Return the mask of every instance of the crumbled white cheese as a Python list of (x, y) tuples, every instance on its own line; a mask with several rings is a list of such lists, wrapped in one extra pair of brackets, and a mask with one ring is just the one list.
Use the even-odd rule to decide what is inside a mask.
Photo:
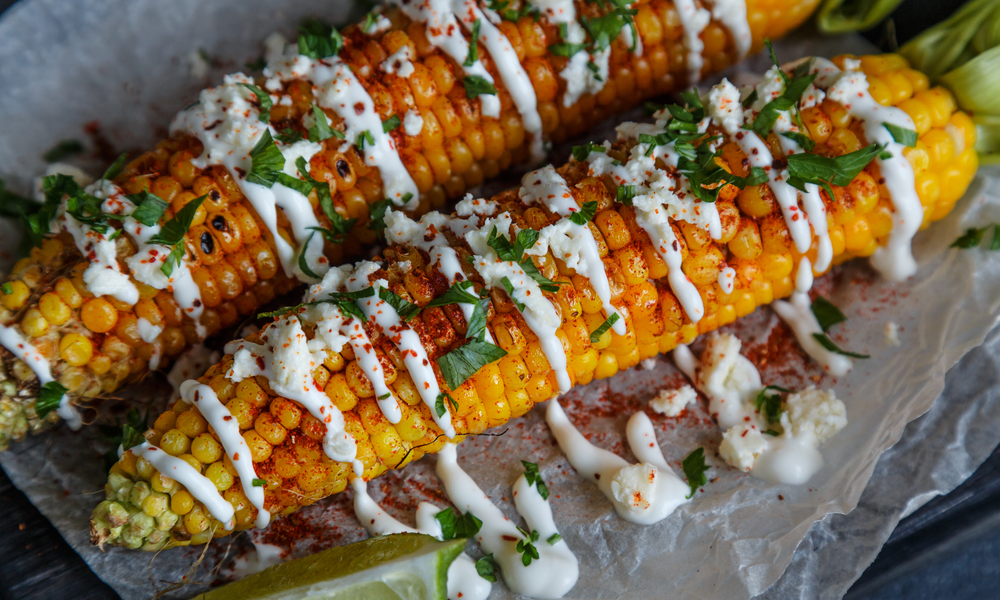
[(653, 370), (658, 366), (658, 361), (656, 357), (653, 357), (642, 360), (640, 364), (644, 370)]
[(773, 65), (764, 75), (763, 79), (756, 87), (758, 96), (755, 102), (746, 109), (745, 116), (746, 120), (752, 120), (753, 114), (760, 111), (764, 106), (784, 93), (785, 87), (784, 79), (781, 76), (781, 71), (779, 67)]
[(827, 97), (847, 107), (851, 106), (855, 101), (864, 96), (868, 96), (869, 83), (866, 76), (863, 72), (849, 71), (844, 71), (838, 77), (836, 81), (827, 91)]
[(615, 502), (633, 513), (641, 513), (649, 509), (655, 498), (656, 478), (658, 474), (656, 466), (646, 463), (625, 466), (617, 472), (612, 479), (610, 486), (611, 492)]
[(411, 50), (409, 45), (404, 45), (380, 64), (382, 71), (388, 74), (395, 74), (403, 78), (407, 78), (411, 76), (415, 69), (411, 61), (412, 57)]
[(377, 14), (373, 24), (369, 26), (365, 33), (372, 35), (389, 29), (392, 25), (391, 21), (388, 18), (381, 14)]
[(843, 63), (845, 71), (859, 71), (861, 68), (861, 60), (853, 58), (846, 58)]
[(681, 414), (689, 403), (697, 399), (697, 393), (690, 385), (686, 385), (678, 389), (665, 389), (660, 391), (649, 403), (650, 408), (657, 412), (669, 417), (675, 417)]
[(714, 86), (709, 93), (708, 111), (710, 116), (731, 135), (738, 133), (744, 121), (743, 109), (740, 103), (740, 90), (725, 78), (720, 83)]
[(498, 207), (497, 203), (487, 199), (477, 199), (470, 193), (465, 196), (456, 206), (456, 213), (462, 217), (468, 217), (474, 215), (480, 215), (489, 216), (494, 215)]
[(837, 433), (847, 425), (846, 408), (843, 402), (836, 398), (832, 390), (820, 391), (813, 387), (791, 394), (787, 397), (781, 419), (786, 434), (794, 437), (811, 436), (817, 445), (821, 444)]
[(769, 448), (769, 443), (756, 425), (747, 423), (740, 423), (726, 430), (719, 448), (720, 457), (732, 466), (744, 472), (749, 472), (753, 467), (758, 457)]
[(420, 134), (424, 123), (423, 118), (416, 109), (411, 109), (405, 114), (403, 122), (404, 131), (407, 135), (412, 137)]
[(884, 325), (884, 338), (887, 346), (900, 346), (901, 342), (898, 335), (899, 331), (899, 326), (894, 322), (889, 321)]

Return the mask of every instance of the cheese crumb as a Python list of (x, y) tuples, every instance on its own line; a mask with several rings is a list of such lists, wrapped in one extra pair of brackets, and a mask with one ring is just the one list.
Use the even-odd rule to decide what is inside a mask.
[(884, 338), (887, 346), (900, 346), (901, 342), (898, 336), (899, 326), (894, 322), (886, 322), (884, 330)]
[(657, 412), (669, 417), (675, 417), (681, 414), (688, 405), (697, 398), (697, 393), (690, 385), (686, 385), (679, 389), (661, 390), (657, 396), (649, 402), (649, 406)]
[(768, 449), (769, 443), (755, 424), (741, 423), (730, 428), (724, 432), (722, 442), (719, 448), (720, 457), (732, 466), (744, 472), (749, 472), (753, 467), (758, 457)]
[(633, 513), (641, 513), (648, 509), (654, 500), (657, 471), (656, 467), (647, 463), (625, 466), (615, 474), (610, 485), (612, 494), (616, 503), (626, 508)]
[(836, 398), (832, 390), (821, 390), (812, 387), (789, 395), (786, 401), (785, 411), (782, 415), (781, 421), (786, 433), (794, 437), (806, 435), (814, 437), (816, 445), (821, 444), (837, 433), (847, 425), (846, 408), (843, 402)]

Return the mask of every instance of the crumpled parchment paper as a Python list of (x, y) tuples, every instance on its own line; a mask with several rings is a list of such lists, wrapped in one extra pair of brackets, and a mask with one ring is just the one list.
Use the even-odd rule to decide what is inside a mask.
[[(509, 488), (520, 471), (519, 458), (539, 463), (551, 491), (557, 525), (581, 561), (581, 577), (571, 598), (747, 598), (761, 593), (774, 598), (839, 598), (872, 560), (898, 519), (936, 494), (947, 492), (969, 475), (1000, 441), (997, 388), (1000, 336), (994, 335), (953, 370), (947, 393), (938, 403), (948, 369), (982, 343), (1000, 315), (1000, 260), (984, 250), (958, 251), (946, 248), (969, 224), (1000, 221), (1000, 171), (983, 171), (953, 215), (917, 237), (918, 276), (899, 285), (880, 281), (865, 263), (857, 261), (816, 282), (818, 291), (841, 307), (849, 318), (833, 335), (845, 348), (872, 354), (845, 377), (833, 381), (804, 357), (772, 312), (766, 308), (728, 328), (743, 340), (745, 353), (759, 365), (766, 383), (798, 388), (813, 384), (834, 388), (847, 405), (850, 425), (822, 449), (828, 465), (805, 486), (774, 486), (726, 467), (716, 454), (721, 435), (700, 402), (676, 420), (650, 413), (668, 461), (676, 465), (696, 446), (706, 446), (710, 481), (693, 500), (657, 526), (641, 527), (621, 521), (598, 489), (577, 476), (550, 437), (539, 409), (511, 423), (502, 436), (471, 438), (459, 449), (460, 462), (507, 515), (515, 519)], [(124, 0), (66, 3), (55, 0), (29, 0), (13, 7), (0, 22), (0, 114), (9, 115), (0, 138), (0, 172), (12, 187), (26, 192), (43, 166), (39, 156), (61, 138), (85, 138), (83, 124), (97, 120), (97, 129), (115, 148), (142, 148), (160, 138), (175, 111), (194, 99), (198, 89), (261, 54), (259, 41), (275, 29), (290, 35), (303, 15), (343, 22), (350, 2), (223, 0), (208, 3), (186, 0), (163, 3)], [(156, 555), (112, 550), (104, 554), (88, 544), (89, 511), (103, 498), (102, 445), (92, 430), (78, 436), (63, 430), (18, 445), (0, 456), (0, 465), (105, 581), (126, 599), (145, 598), (184, 576), (200, 554), (197, 549), (176, 549)], [(270, 529), (216, 543), (187, 581), (210, 581), (230, 578), (232, 557), (254, 541), (288, 546), (292, 557), (364, 538), (346, 492), (275, 522)], [(574, 423), (596, 444), (632, 458), (623, 442), (625, 421), (662, 387), (684, 381), (667, 357), (660, 357), (652, 370), (639, 369), (577, 389), (560, 399)], [(412, 509), (421, 499), (447, 505), (431, 456), (371, 484), (371, 494), (403, 522), (413, 522)], [(780, 58), (870, 50), (859, 37), (816, 39), (806, 33), (777, 45)], [(155, 374), (125, 396), (166, 400), (161, 379)], [(191, 77), (191, 55), (204, 48), (213, 67), (205, 79)], [(889, 320), (900, 325), (901, 347), (886, 346), (883, 330)], [(189, 585), (169, 595), (184, 598), (204, 588)], [(78, 163), (97, 172), (101, 159), (84, 157)], [(587, 135), (594, 140), (614, 135), (606, 126)], [(512, 596), (498, 583), (491, 598)], [(763, 69), (768, 65), (758, 56), (747, 68)], [(557, 161), (566, 157), (569, 144), (556, 150)], [(516, 177), (490, 186), (495, 189), (516, 183)], [(931, 413), (905, 427), (933, 406)]]

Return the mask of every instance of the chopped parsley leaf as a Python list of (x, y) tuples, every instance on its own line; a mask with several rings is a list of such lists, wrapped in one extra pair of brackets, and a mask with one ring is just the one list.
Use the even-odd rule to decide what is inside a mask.
[(36, 413), (39, 418), (43, 418), (59, 406), (61, 399), (68, 391), (67, 387), (56, 381), (51, 381), (41, 386), (35, 406)]
[(852, 358), (861, 359), (866, 359), (870, 358), (870, 355), (855, 353), (843, 350), (824, 333), (815, 333), (811, 335), (822, 347), (831, 352)]
[(442, 539), (446, 541), (459, 538), (473, 538), (479, 531), (482, 525), (482, 521), (474, 516), (471, 512), (461, 514), (450, 508), (446, 508), (435, 515), (435, 519), (440, 523), (442, 531)]
[(827, 332), (833, 326), (847, 320), (847, 318), (844, 314), (838, 307), (828, 300), (818, 295), (811, 305), (811, 309), (819, 324), (823, 332)]
[(585, 225), (595, 217), (598, 204), (598, 201), (590, 201), (583, 204), (580, 210), (572, 213), (568, 217), (572, 223), (579, 225)]
[(616, 311), (606, 319), (595, 331), (590, 334), (590, 340), (593, 345), (599, 342), (601, 337), (620, 319), (620, 315)]
[(160, 271), (169, 278), (176, 265), (180, 264), (186, 250), (184, 237), (188, 231), (198, 210), (207, 196), (204, 195), (190, 201), (169, 220), (163, 225), (158, 233), (150, 238), (146, 243), (163, 245), (172, 248), (160, 267)]
[(539, 468), (536, 463), (520, 460), (525, 470), (524, 476), (528, 485), (535, 485), (539, 494), (542, 498), (547, 500), (550, 494), (550, 493), (540, 474)]
[(707, 484), (707, 478), (705, 474), (709, 468), (705, 462), (704, 447), (699, 447), (693, 451), (683, 460), (682, 465), (683, 471), (690, 487), (691, 492), (686, 498), (692, 498), (700, 486)]
[(469, 46), (467, 56), (463, 64), (464, 67), (472, 67), (478, 60), (478, 42), (480, 26), (480, 19), (476, 19), (472, 28), (469, 40)]
[(478, 75), (469, 75), (463, 78), (463, 84), (465, 88), (466, 94), (469, 99), (473, 99), (481, 95), (496, 95), (498, 92), (494, 85), (482, 76)]
[(255, 183), (270, 188), (275, 182), (284, 166), (284, 158), (271, 136), (269, 129), (266, 129), (250, 153), (251, 159), (251, 171), (246, 175), (246, 180), (251, 183)]
[(344, 41), (341, 35), (336, 29), (322, 23), (314, 18), (308, 18), (299, 26), (298, 45), (299, 54), (315, 59), (321, 59), (336, 55), (344, 45)]
[(245, 83), (241, 83), (240, 85), (250, 90), (257, 98), (260, 106), (258, 120), (267, 124), (270, 120), (270, 110), (273, 104), (269, 94), (265, 91), (257, 86)]

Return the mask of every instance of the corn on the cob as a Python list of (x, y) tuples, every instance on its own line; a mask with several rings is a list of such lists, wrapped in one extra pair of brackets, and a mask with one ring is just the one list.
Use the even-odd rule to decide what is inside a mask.
[[(370, 206), (396, 188), (420, 193), (412, 202), (420, 214), (540, 152), (542, 138), (558, 141), (577, 134), (604, 118), (657, 94), (671, 91), (703, 73), (721, 70), (767, 38), (781, 35), (807, 18), (819, 0), (801, 2), (748, 0), (744, 20), (738, 11), (716, 16), (693, 30), (685, 13), (665, 0), (635, 2), (636, 50), (617, 38), (606, 51), (607, 69), (600, 68), (596, 86), (568, 95), (565, 71), (571, 58), (551, 49), (563, 39), (557, 19), (522, 10), (499, 21), (492, 44), (482, 32), (476, 55), (496, 84), (500, 109), (495, 119), (467, 93), (459, 60), (431, 42), (430, 24), (411, 19), (412, 11), (389, 9), (371, 24), (346, 28), (339, 57), (361, 84), (379, 121), (397, 118), (393, 141), (400, 158), (396, 171), (382, 173), (389, 165), (364, 159), (355, 149), (343, 149), (340, 140), (330, 137), (308, 163), (312, 178), (328, 185), (338, 219), (357, 219), (342, 245), (326, 241), (320, 261), (339, 264), (346, 248), (357, 250), (374, 241), (376, 233), (367, 227)], [(200, 318), (180, 309), (171, 294), (139, 284), (139, 301), (130, 303), (90, 293), (82, 275), (91, 264), (65, 234), (48, 238), (13, 268), (1, 301), (0, 323), (28, 341), (48, 365), (51, 378), (67, 390), (67, 398), (84, 401), (118, 388), (168, 360), (188, 345), (254, 311), (257, 306), (309, 277), (289, 266), (288, 248), (309, 247), (308, 234), (288, 211), (264, 219), (242, 183), (247, 174), (224, 157), (204, 165), (226, 125), (207, 109), (180, 115), (173, 136), (134, 161), (114, 180), (126, 194), (150, 191), (171, 204), (167, 217), (195, 198), (209, 194), (184, 242), (203, 311)], [(258, 112), (286, 142), (312, 135), (318, 102), (333, 129), (364, 137), (343, 113), (324, 103), (315, 76), (303, 77), (294, 53), (271, 63), (269, 77), (228, 80), (215, 96), (202, 96), (202, 104), (223, 101), (234, 87), (249, 104), (244, 119), (231, 128), (233, 136), (248, 135)], [(41, 380), (9, 346), (0, 352), (0, 452), (29, 430), (37, 431), (57, 421), (57, 411), (36, 410)], [(316, 192), (307, 195), (318, 226), (331, 227)], [(136, 244), (123, 235), (114, 249), (120, 261), (136, 252)], [(608, 12), (591, 2), (574, 8), (592, 19)], [(590, 68), (600, 62), (601, 50), (594, 50)], [(505, 71), (521, 69), (520, 77), (505, 78)], [(465, 13), (456, 15), (470, 29)]]
[[(776, 183), (718, 185), (714, 205), (694, 202), (693, 207), (718, 214), (718, 230), (711, 234), (690, 215), (672, 214), (668, 229), (655, 234), (622, 182), (597, 173), (600, 160), (626, 168), (658, 150), (648, 139), (590, 148), (558, 171), (542, 169), (526, 176), (524, 189), (458, 206), (473, 224), (431, 213), (413, 234), (405, 218), (389, 222), (389, 240), (410, 239), (387, 248), (383, 258), (354, 272), (362, 284), (384, 285), (405, 302), (377, 304), (365, 329), (367, 345), (328, 349), (306, 372), (331, 405), (326, 424), (311, 414), (317, 411), (275, 392), (276, 380), (253, 372), (253, 355), (227, 356), (198, 380), (217, 407), (213, 430), (190, 391), (151, 425), (141, 452), (126, 451), (109, 475), (106, 500), (93, 511), (91, 541), (147, 549), (199, 543), (263, 522), (258, 506), (277, 517), (344, 489), (355, 472), (367, 480), (443, 447), (442, 413), (459, 438), (506, 422), (573, 385), (606, 378), (793, 293), (793, 274), (802, 260), (822, 263), (822, 239), (812, 222), (808, 250), (799, 252), (771, 188)], [(924, 210), (923, 226), (948, 214), (975, 174), (974, 127), (946, 90), (928, 87), (927, 79), (895, 55), (865, 56), (859, 61), (875, 103), (902, 108), (910, 117), (920, 139), (891, 165), (908, 165), (915, 176), (914, 192)], [(509, 240), (521, 239), (516, 232), (566, 223), (573, 210), (594, 216), (586, 223), (601, 260), (596, 274), (578, 259), (553, 254), (555, 243), (531, 262), (540, 273), (534, 280), (562, 284), (542, 299), (558, 320), (551, 336), (532, 323), (523, 305), (534, 301), (509, 280), (484, 286), (487, 264), (480, 249), (490, 224), (509, 223)], [(871, 161), (844, 185), (828, 182), (831, 193), (822, 194), (833, 264), (870, 254), (889, 243), (904, 198), (890, 196), (889, 158)], [(433, 380), (423, 379), (407, 357), (422, 352), (432, 361), (463, 347), (472, 318), (455, 303), (429, 307), (465, 278), (489, 300), (485, 337), (506, 353), (449, 389), (453, 375), (436, 364)], [(838, 157), (867, 146), (866, 125), (835, 99), (831, 87), (825, 101), (814, 91), (799, 115), (815, 156)], [(153, 467), (150, 447), (179, 458), (212, 492), (197, 494)], [(343, 429), (356, 443), (356, 465), (329, 459), (329, 423), (337, 410), (343, 417)], [(752, 161), (734, 141), (722, 142), (712, 159), (728, 173), (752, 177)], [(232, 438), (222, 441), (219, 414), (236, 422), (231, 432), (251, 459), (258, 499), (248, 499), (246, 455), (241, 465)], [(673, 280), (660, 243), (672, 236), (686, 283)], [(725, 103), (711, 96), (712, 124), (699, 136), (727, 135), (719, 123)], [(295, 318), (285, 317), (295, 336), (326, 340), (314, 318), (301, 331)], [(669, 174), (680, 194), (683, 179), (658, 156), (651, 176)], [(691, 285), (704, 310), (694, 323), (683, 287)], [(206, 503), (218, 489), (215, 506), (231, 506), (231, 522), (220, 522)], [(388, 328), (374, 316), (384, 311), (416, 318)], [(780, 163), (788, 159), (773, 131), (763, 140)], [(377, 377), (355, 349), (364, 347), (363, 355), (376, 353), (382, 372)], [(420, 389), (432, 385), (444, 391), (433, 410)], [(446, 239), (453, 258), (450, 272), (434, 240)], [(420, 335), (419, 349), (400, 341), (406, 328)], [(380, 403), (401, 398), (395, 418)], [(486, 221), (485, 215), (509, 213), (511, 221)], [(547, 178), (567, 187), (547, 188), (540, 182)], [(538, 190), (563, 189), (563, 196), (539, 194)], [(625, 327), (616, 330), (611, 312), (619, 314)], [(571, 201), (569, 212), (554, 209), (561, 201)], [(281, 319), (261, 333), (271, 336)], [(732, 268), (728, 284), (718, 276)], [(257, 335), (244, 344), (263, 342)], [(372, 303), (358, 298), (356, 307)]]

